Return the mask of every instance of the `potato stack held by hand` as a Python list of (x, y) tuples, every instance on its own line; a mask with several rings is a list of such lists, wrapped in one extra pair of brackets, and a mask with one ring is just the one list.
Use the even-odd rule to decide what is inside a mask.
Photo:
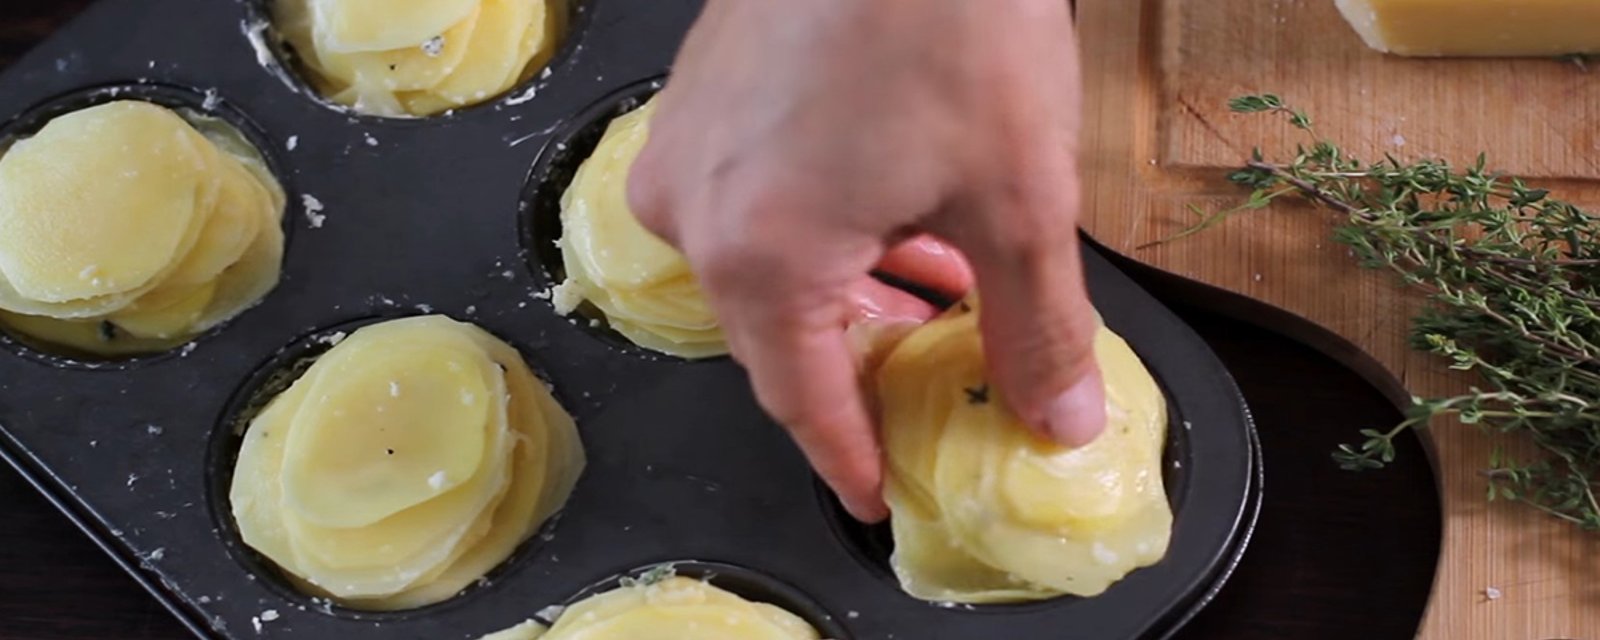
[(438, 315), (384, 322), (359, 329), (321, 357), (250, 423), (234, 472), (230, 500), (243, 541), (280, 567), (305, 590), (354, 608), (384, 610), (415, 608), (448, 599), (501, 563), (565, 503), (586, 461), (573, 421), (512, 347), (480, 329)]
[(235, 130), (220, 121), (197, 115), (186, 118), (167, 108), (140, 101), (117, 101), (58, 116), (30, 137), (15, 142), (0, 155), (0, 297), (0, 324), (25, 340), (97, 356), (131, 355), (170, 349), (239, 314), (265, 296), (278, 282), (284, 246), (281, 223), (286, 197), (257, 151)]
[(565, 22), (566, 0), (275, 0), (274, 21), (280, 35), (310, 76), (311, 83), (329, 99), (359, 112), (383, 116), (426, 116), (479, 103), (500, 95), (542, 68), (558, 45)]
[(1167, 423), (1165, 397), (1134, 351), (1118, 336), (1102, 325), (1093, 345), (1106, 382), (1108, 425), (1103, 435), (1080, 449), (1066, 449), (1037, 435), (1008, 410), (999, 391), (987, 383), (976, 297), (920, 328), (895, 345), (875, 376), (888, 469), (886, 486), (895, 545), (893, 564), (905, 591), (918, 598), (941, 602), (994, 603), (1039, 600), (1065, 595), (1095, 596), (1136, 569), (1154, 564), (1165, 557), (1174, 521), (1163, 483), (1162, 463)]

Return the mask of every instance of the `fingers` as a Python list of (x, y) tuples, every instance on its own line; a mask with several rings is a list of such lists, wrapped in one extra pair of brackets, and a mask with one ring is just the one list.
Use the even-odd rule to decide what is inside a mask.
[(849, 288), (848, 297), (854, 313), (846, 329), (846, 336), (862, 386), (870, 404), (874, 400), (871, 382), (875, 371), (894, 346), (909, 333), (938, 314), (938, 309), (920, 298), (868, 276), (862, 278)]
[(628, 170), (626, 185), (626, 201), (633, 216), (643, 227), (671, 245), (678, 246), (679, 242), (676, 225), (669, 215), (667, 180), (660, 149), (662, 145), (658, 137), (648, 141)]
[(955, 300), (966, 296), (973, 286), (975, 279), (972, 268), (961, 254), (953, 245), (927, 234), (920, 234), (890, 247), (878, 264), (877, 270), (891, 277), (926, 289), (948, 300)]
[(750, 375), (760, 403), (774, 419), (786, 427), (815, 470), (836, 493), (848, 511), (863, 522), (876, 523), (888, 517), (888, 509), (882, 498), (883, 466), (875, 426), (857, 382), (855, 356), (845, 337), (844, 313), (840, 313), (832, 323), (816, 326), (763, 326), (759, 323), (739, 323), (727, 329), (739, 332), (737, 356)]
[(851, 322), (906, 323), (922, 323), (931, 319), (939, 312), (933, 305), (911, 294), (869, 277), (863, 277), (849, 287), (847, 294), (854, 314)]
[(940, 223), (972, 261), (983, 300), (981, 324), (989, 367), (995, 383), (1019, 417), (1062, 445), (1077, 447), (1091, 442), (1104, 430), (1106, 418), (1103, 379), (1094, 359), (1093, 342), (1099, 323), (1087, 295), (1076, 228), (1077, 191), (1065, 172), (1042, 172), (1032, 181), (973, 204), (971, 208), (940, 215)]
[[(803, 223), (806, 217), (739, 214), (740, 224), (705, 225), (683, 228), (684, 248), (736, 358), (748, 372), (759, 403), (773, 419), (786, 428), (818, 474), (835, 491), (851, 514), (866, 522), (881, 522), (889, 513), (881, 495), (883, 467), (874, 420), (858, 381), (856, 356), (847, 339), (846, 326), (862, 318), (930, 318), (931, 307), (909, 295), (861, 282), (878, 255), (874, 238), (836, 235)], [(733, 203), (733, 211), (780, 212), (779, 205)]]

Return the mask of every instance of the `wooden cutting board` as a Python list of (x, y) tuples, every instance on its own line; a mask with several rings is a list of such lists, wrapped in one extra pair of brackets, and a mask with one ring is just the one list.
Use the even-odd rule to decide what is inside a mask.
[[(1280, 117), (1232, 115), (1227, 100), (1247, 93), (1275, 93), (1312, 114), (1320, 133), (1364, 158), (1434, 156), (1465, 164), (1487, 150), (1494, 168), (1520, 175), (1579, 204), (1600, 205), (1600, 70), (1554, 60), (1412, 60), (1374, 53), (1346, 26), (1331, 0), (1077, 0), (1085, 67), (1085, 227), (1092, 237), (1124, 257), (1282, 309), (1259, 320), (1311, 341), (1364, 373), (1399, 402), (1463, 392), (1476, 375), (1451, 372), (1434, 356), (1409, 350), (1406, 331), (1421, 299), (1386, 273), (1362, 270), (1330, 234), (1331, 213), (1290, 205), (1235, 218), (1224, 225), (1173, 243), (1140, 250), (1142, 244), (1168, 237), (1195, 221), (1185, 208), (1193, 203), (1209, 211), (1237, 204), (1247, 194), (1224, 179), (1258, 145), (1271, 157), (1306, 139)], [(1514, 440), (1485, 436), (1476, 429), (1442, 419), (1427, 432), (1443, 505), (1444, 540), (1434, 591), (1419, 637), (1429, 640), (1535, 640), (1600, 638), (1600, 534), (1582, 532), (1522, 505), (1486, 502), (1482, 470), (1495, 443), (1521, 453)], [(1386, 523), (1371, 522), (1370, 544), (1383, 545)], [(1359, 612), (1352, 612), (1351, 634), (1359, 636)]]

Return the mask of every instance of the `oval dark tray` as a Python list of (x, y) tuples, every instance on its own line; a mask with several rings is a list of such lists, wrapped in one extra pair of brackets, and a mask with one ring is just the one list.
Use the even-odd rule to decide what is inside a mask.
[[(728, 358), (688, 363), (634, 349), (590, 323), (558, 316), (547, 301), (554, 200), (608, 118), (653, 88), (699, 9), (698, 2), (595, 0), (584, 5), (551, 72), (488, 104), (443, 117), (399, 120), (354, 116), (316, 99), (264, 49), (251, 44), (261, 7), (252, 2), (213, 0), (103, 0), (0, 77), (0, 114), (7, 136), (26, 132), (52, 113), (125, 96), (194, 107), (233, 119), (263, 145), (290, 192), (289, 241), (283, 282), (262, 305), (180, 351), (107, 365), (61, 358), (0, 340), (0, 452), (201, 637), (472, 638), (519, 622), (616, 575), (656, 563), (694, 561), (731, 589), (794, 609), (842, 640), (1024, 638), (1136, 639), (1164, 636), (1210, 599), (1242, 553), (1261, 493), (1253, 427), (1227, 372), (1194, 333), (1091, 250), (1085, 252), (1092, 294), (1109, 325), (1127, 338), (1168, 392), (1172, 410), (1167, 478), (1177, 518), (1171, 551), (1163, 563), (1135, 573), (1100, 597), (1004, 607), (939, 607), (903, 596), (885, 570), (883, 535), (844, 520), (787, 438), (757, 407), (741, 369)], [(375, 319), (436, 312), (476, 323), (518, 347), (576, 417), (592, 463), (563, 515), (478, 585), (445, 604), (399, 613), (357, 613), (298, 595), (237, 540), (225, 500), (240, 415), (287, 367), (325, 347), (329, 336)]]

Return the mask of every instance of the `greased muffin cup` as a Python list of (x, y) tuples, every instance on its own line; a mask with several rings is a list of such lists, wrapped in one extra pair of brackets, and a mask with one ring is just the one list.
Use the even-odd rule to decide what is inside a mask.
[[(260, 148), (289, 197), (283, 279), (259, 306), (175, 350), (126, 360), (73, 360), (0, 337), (0, 453), (201, 638), (475, 638), (522, 622), (634, 572), (666, 563), (742, 596), (786, 608), (837, 640), (1016, 638), (1164, 638), (1208, 601), (1239, 559), (1259, 506), (1260, 462), (1249, 414), (1225, 370), (1191, 330), (1092, 251), (1085, 251), (1092, 295), (1105, 320), (1142, 358), (1170, 400), (1164, 478), (1176, 518), (1168, 557), (1130, 575), (1100, 596), (998, 606), (939, 606), (903, 594), (889, 571), (887, 529), (853, 523), (818, 482), (787, 436), (758, 408), (743, 371), (728, 357), (688, 362), (644, 351), (579, 314), (560, 316), (548, 298), (559, 274), (559, 196), (610, 120), (656, 92), (701, 4), (622, 0), (579, 1), (548, 69), (483, 104), (421, 119), (379, 118), (344, 109), (311, 91), (274, 42), (264, 0), (103, 0), (0, 76), (0, 138), (28, 135), (54, 115), (118, 99), (139, 99), (219, 117)], [(576, 421), (590, 462), (564, 510), (490, 573), (454, 598), (422, 608), (388, 612), (357, 611), (305, 596), (241, 541), (229, 511), (228, 489), (244, 423), (341, 335), (380, 320), (439, 313), (480, 327), (517, 348)]]

